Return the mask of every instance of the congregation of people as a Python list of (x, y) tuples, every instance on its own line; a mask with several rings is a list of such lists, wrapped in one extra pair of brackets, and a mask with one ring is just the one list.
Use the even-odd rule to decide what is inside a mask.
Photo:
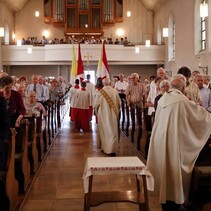
[[(5, 139), (9, 140), (10, 136), (10, 132), (9, 128), (14, 127), (19, 127), (22, 120), (24, 116), (33, 116), (31, 115), (39, 116), (41, 112), (44, 116), (46, 115), (45, 104), (48, 100), (53, 102), (59, 99), (60, 96), (66, 94), (64, 93), (68, 90), (68, 86), (62, 77), (51, 79), (47, 79), (41, 76), (35, 75), (31, 75), (31, 82), (28, 82), (25, 76), (18, 77), (14, 76), (11, 76), (4, 72), (0, 73), (0, 74), (0, 86), (1, 112), (6, 111), (7, 114), (2, 114), (1, 117), (7, 116), (3, 120), (1, 126), (1, 144)], [(6, 164), (4, 159), (2, 157), (0, 166), (4, 169)]]
[(51, 39), (47, 39), (46, 36), (42, 36), (41, 40), (36, 37), (34, 37), (22, 38), (21, 43), (23, 45), (38, 45), (57, 44), (75, 44), (79, 43), (84, 44), (102, 44), (102, 40), (103, 40), (105, 44), (109, 44), (122, 45), (126, 46), (130, 44), (130, 41), (128, 41), (127, 37), (115, 38), (115, 40), (114, 41), (111, 37), (103, 38), (95, 38), (94, 36), (88, 37), (78, 37), (78, 38), (75, 35), (69, 36), (65, 39), (61, 38), (62, 39), (57, 38)]
[(44, 104), (48, 101), (58, 101), (69, 89), (70, 113), (69, 111), (70, 120), (75, 126), (75, 130), (82, 132), (86, 132), (90, 131), (91, 120), (95, 120), (97, 124), (97, 142), (98, 148), (108, 156), (118, 156), (120, 134), (119, 125), (121, 110), (125, 105), (130, 109), (133, 131), (135, 122), (142, 126), (143, 118), (143, 114), (147, 109), (147, 115), (155, 115), (155, 118), (149, 145), (149, 151), (147, 159), (147, 167), (155, 178), (155, 193), (159, 198), (164, 210), (178, 210), (181, 204), (186, 201), (190, 185), (191, 176), (195, 161), (206, 142), (211, 132), (209, 125), (211, 124), (211, 90), (210, 77), (197, 71), (192, 71), (186, 67), (182, 67), (178, 70), (178, 74), (170, 78), (163, 68), (158, 68), (156, 76), (151, 76), (146, 79), (142, 79), (138, 73), (133, 73), (126, 77), (121, 72), (118, 76), (114, 76), (112, 81), (106, 77), (99, 77), (96, 84), (91, 83), (91, 76), (88, 74), (85, 79), (80, 78), (75, 80), (75, 84), (71, 85), (70, 90), (68, 85), (62, 77), (51, 79), (36, 75), (32, 75), (30, 83), (24, 76), (19, 77), (11, 76), (4, 72), (0, 74), (0, 113), (4, 120), (1, 124), (0, 149), (1, 161), (0, 166), (1, 170), (5, 168), (6, 164), (6, 160), (2, 148), (2, 140), (9, 139), (10, 127), (19, 126), (24, 116), (34, 114), (39, 116), (41, 111), (46, 116)]

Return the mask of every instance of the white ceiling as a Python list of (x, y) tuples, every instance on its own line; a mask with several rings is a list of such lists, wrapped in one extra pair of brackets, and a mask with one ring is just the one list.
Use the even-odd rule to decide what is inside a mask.
[[(21, 10), (29, 0), (2, 0), (5, 5), (6, 5), (14, 11), (17, 12)], [(154, 11), (162, 4), (167, 0), (138, 0), (141, 1), (143, 3), (147, 10)]]

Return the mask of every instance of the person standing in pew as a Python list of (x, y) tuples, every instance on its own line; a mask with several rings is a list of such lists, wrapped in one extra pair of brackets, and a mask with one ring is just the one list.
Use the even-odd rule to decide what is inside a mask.
[(197, 158), (204, 145), (205, 145), (211, 133), (211, 114), (185, 96), (186, 78), (181, 75), (177, 75), (170, 82), (171, 89), (162, 96), (158, 103), (153, 127), (151, 137), (146, 167), (152, 173), (155, 183), (153, 195), (159, 197), (159, 201), (162, 205), (163, 211), (179, 211), (181, 205), (188, 201), (189, 192), (192, 174), (193, 169)]
[(6, 167), (6, 157), (4, 149), (4, 141), (9, 140), (10, 138), (10, 121), (9, 116), (7, 110), (7, 106), (6, 101), (4, 97), (0, 96), (0, 130), (0, 171), (4, 171)]
[(4, 76), (0, 78), (0, 86), (1, 90), (0, 92), (0, 96), (2, 96), (5, 98), (7, 105), (7, 109), (10, 119), (10, 123), (11, 123), (10, 127), (16, 127), (20, 126), (20, 123), (24, 116), (26, 111), (21, 95), (16, 91), (12, 90), (12, 87), (13, 81), (11, 77), (12, 76)]
[(38, 75), (32, 75), (31, 77), (32, 83), (27, 86), (26, 91), (26, 95), (28, 95), (30, 91), (35, 91), (37, 93), (37, 97), (39, 102), (42, 102), (46, 100), (46, 97), (44, 95), (44, 91), (43, 86), (38, 83)]
[[(126, 96), (127, 105), (130, 107), (132, 124), (132, 136), (131, 141), (134, 142), (135, 123), (135, 115), (136, 117), (139, 128), (139, 132), (138, 143), (139, 144), (139, 138), (141, 141), (142, 135), (142, 113), (144, 107), (145, 107), (144, 103), (145, 104), (147, 97), (147, 92), (145, 88), (143, 83), (139, 82), (139, 74), (135, 73), (133, 73), (130, 78), (131, 82), (127, 87), (125, 92)], [(138, 146), (138, 147), (139, 148), (141, 146)]]
[[(5, 141), (9, 141), (11, 136), (10, 131), (10, 121), (9, 116), (7, 110), (7, 105), (4, 97), (0, 96), (0, 139), (0, 172), (6, 172), (8, 153), (8, 146), (9, 142), (8, 142), (6, 147), (5, 145)], [(10, 202), (6, 192), (6, 185), (4, 179), (5, 178), (0, 177), (0, 210), (9, 210), (9, 204)]]

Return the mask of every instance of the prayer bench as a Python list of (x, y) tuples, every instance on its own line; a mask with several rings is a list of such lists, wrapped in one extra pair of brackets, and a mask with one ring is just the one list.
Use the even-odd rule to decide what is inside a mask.
[(192, 176), (191, 186), (189, 198), (190, 202), (194, 204), (194, 206), (201, 208), (207, 203), (211, 203), (211, 144), (211, 139), (210, 137), (200, 153), (195, 165)]
[(211, 166), (195, 166), (194, 169), (192, 177), (192, 181), (190, 193), (189, 201), (194, 204), (195, 207), (202, 208), (205, 204), (210, 203), (211, 203)]
[[(89, 211), (90, 207), (94, 207), (99, 205), (103, 203), (116, 202), (129, 202), (134, 203), (139, 205), (139, 210), (149, 210), (148, 204), (147, 185), (148, 183), (148, 189), (152, 190), (154, 185), (154, 181), (152, 176), (140, 159), (137, 157), (94, 157), (90, 158), (87, 158), (87, 160), (83, 175), (85, 195), (84, 200), (84, 211)], [(118, 191), (96, 192), (92, 192), (93, 175), (114, 175), (112, 174), (121, 175), (136, 175), (136, 190)], [(141, 177), (143, 182), (143, 191), (141, 190), (140, 181)]]

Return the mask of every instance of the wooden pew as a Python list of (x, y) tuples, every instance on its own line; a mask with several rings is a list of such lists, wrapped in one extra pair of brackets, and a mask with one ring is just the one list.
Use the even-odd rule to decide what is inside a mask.
[(12, 128), (11, 131), (11, 138), (10, 142), (5, 142), (5, 150), (7, 150), (8, 157), (7, 162), (7, 166), (5, 171), (4, 172), (0, 172), (1, 177), (0, 180), (0, 206), (0, 210), (4, 211), (10, 210), (10, 211), (14, 210), (17, 204), (18, 196), (18, 183), (15, 177), (15, 170), (14, 172), (15, 166), (15, 138), (16, 132), (15, 128)]
[(15, 142), (16, 140), (15, 155), (15, 176), (18, 181), (19, 185), (19, 193), (22, 194), (26, 191), (27, 186), (29, 185), (30, 179), (30, 164), (28, 158), (28, 127), (29, 123), (28, 120), (24, 119), (21, 123), (20, 127), (17, 127), (15, 128), (17, 133), (16, 132)]
[(37, 143), (38, 157), (38, 161), (41, 161), (43, 157), (44, 148), (43, 137), (43, 131), (45, 130), (46, 124), (45, 120), (43, 116), (43, 114), (44, 113), (40, 112), (40, 116), (37, 117), (36, 120), (37, 118), (36, 125), (36, 139)]
[(195, 208), (200, 209), (202, 210), (204, 205), (208, 203), (211, 203), (211, 137), (210, 137), (200, 153), (198, 157), (193, 171), (191, 185), (189, 197), (189, 202), (191, 206), (195, 209)]
[(35, 115), (31, 116), (25, 116), (24, 119), (27, 119), (29, 121), (28, 130), (28, 157), (30, 164), (30, 173), (33, 174), (35, 173), (39, 165), (38, 160), (38, 153), (36, 139), (36, 120), (37, 122)]
[(51, 126), (50, 128), (51, 124), (51, 102), (49, 101), (47, 101), (45, 105), (46, 112), (47, 114), (46, 123), (47, 131), (46, 131), (48, 135), (48, 144), (50, 147), (51, 143), (51, 137), (52, 139), (51, 134)]
[(144, 121), (146, 132), (146, 137), (145, 150), (144, 155), (145, 153), (145, 158), (147, 158), (148, 152), (150, 141), (151, 134), (153, 125), (154, 124), (155, 112), (154, 112), (150, 115), (147, 114), (147, 111), (145, 111), (144, 116)]
[(51, 109), (50, 113), (51, 117), (51, 136), (53, 140), (55, 132), (54, 120), (55, 116), (54, 115), (54, 109), (55, 111), (54, 106), (55, 103), (53, 102), (51, 102)]

